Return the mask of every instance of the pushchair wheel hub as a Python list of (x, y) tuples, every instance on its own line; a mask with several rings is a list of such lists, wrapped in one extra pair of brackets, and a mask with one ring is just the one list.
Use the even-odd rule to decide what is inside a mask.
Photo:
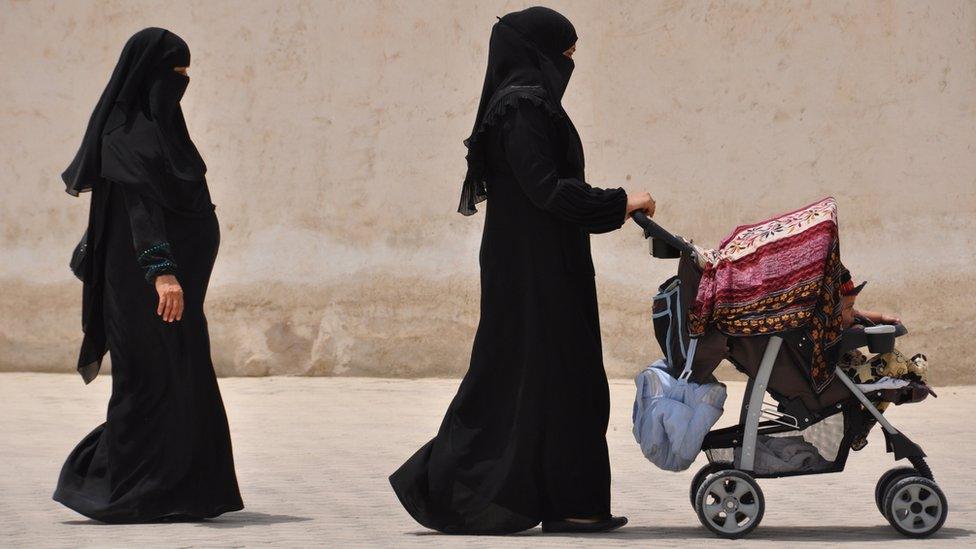
[(750, 475), (740, 470), (726, 469), (708, 476), (699, 488), (696, 496), (695, 509), (701, 523), (711, 531), (720, 536), (732, 539), (746, 535), (759, 525), (764, 513), (764, 498), (761, 488)]
[(911, 537), (926, 537), (939, 530), (947, 518), (948, 506), (945, 495), (934, 481), (920, 476), (910, 476), (896, 481), (887, 489), (884, 501), (885, 515), (892, 527), (904, 535)]
[(899, 480), (913, 476), (919, 476), (918, 471), (913, 467), (898, 467), (887, 470), (879, 479), (876, 485), (875, 492), (875, 501), (878, 509), (882, 516), (886, 516), (884, 508), (884, 498), (889, 487)]

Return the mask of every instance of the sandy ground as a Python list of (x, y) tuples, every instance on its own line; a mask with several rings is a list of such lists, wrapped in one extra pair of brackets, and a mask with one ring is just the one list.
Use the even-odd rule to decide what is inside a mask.
[[(31, 547), (66, 546), (267, 546), (387, 547), (414, 546), (526, 547), (587, 546), (701, 546), (718, 541), (700, 526), (687, 501), (688, 484), (697, 467), (679, 474), (660, 471), (644, 460), (630, 433), (631, 382), (623, 380), (612, 381), (613, 409), (608, 437), (613, 467), (614, 513), (630, 516), (631, 525), (616, 533), (581, 538), (543, 535), (539, 529), (512, 537), (450, 537), (424, 531), (400, 508), (385, 477), (433, 434), (456, 387), (457, 380), (395, 380), (352, 378), (229, 378), (220, 380), (233, 432), (238, 473), (247, 510), (202, 523), (111, 526), (91, 522), (49, 499), (62, 461), (75, 443), (102, 420), (111, 384), (106, 375), (87, 388), (72, 374), (0, 374), (0, 415), (4, 434), (0, 447), (0, 546)], [(845, 473), (764, 481), (767, 509), (763, 522), (748, 539), (731, 543), (740, 546), (802, 546), (918, 544), (895, 533), (875, 509), (872, 493), (877, 479), (893, 462), (883, 451), (883, 437), (876, 429), (867, 448), (852, 455)], [(938, 399), (892, 409), (888, 417), (927, 450), (935, 475), (948, 497), (951, 510), (946, 525), (928, 546), (976, 545), (976, 496), (971, 461), (976, 445), (970, 420), (976, 413), (972, 387), (942, 387)], [(741, 399), (743, 383), (732, 383), (725, 421), (730, 421)]]

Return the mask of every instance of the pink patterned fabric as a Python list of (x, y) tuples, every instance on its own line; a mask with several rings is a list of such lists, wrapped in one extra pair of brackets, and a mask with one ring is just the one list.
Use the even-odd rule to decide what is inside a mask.
[(737, 227), (721, 244), (718, 249), (704, 252), (705, 266), (694, 305), (689, 316), (689, 330), (692, 336), (702, 335), (709, 324), (713, 324), (723, 333), (734, 336), (768, 335), (807, 326), (814, 345), (814, 362), (810, 367), (811, 378), (818, 390), (833, 376), (823, 353), (835, 343), (840, 334), (839, 297), (840, 275), (844, 267), (840, 265), (836, 202), (829, 197), (801, 209), (755, 224)]

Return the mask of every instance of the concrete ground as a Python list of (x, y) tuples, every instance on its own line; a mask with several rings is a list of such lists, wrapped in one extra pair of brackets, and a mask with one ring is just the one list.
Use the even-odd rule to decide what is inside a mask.
[[(703, 546), (718, 541), (700, 526), (687, 501), (688, 484), (697, 467), (682, 473), (663, 473), (644, 460), (630, 433), (631, 381), (612, 381), (613, 409), (608, 437), (613, 468), (613, 512), (629, 516), (631, 525), (615, 533), (587, 537), (547, 536), (538, 529), (512, 537), (450, 537), (424, 531), (400, 507), (385, 477), (433, 434), (456, 387), (457, 380), (396, 380), (353, 378), (229, 378), (220, 380), (233, 432), (236, 459), (246, 510), (201, 523), (112, 526), (91, 522), (49, 499), (61, 464), (71, 448), (103, 418), (111, 383), (107, 375), (86, 388), (77, 376), (57, 374), (0, 374), (0, 421), (3, 425), (0, 449), (0, 547), (95, 546), (262, 546), (389, 547), (412, 546), (518, 547), (595, 546)], [(761, 525), (748, 539), (731, 543), (740, 546), (798, 546), (919, 544), (897, 535), (875, 509), (872, 492), (877, 479), (893, 462), (883, 451), (883, 438), (876, 429), (867, 448), (852, 455), (845, 473), (764, 481), (767, 509)], [(950, 519), (928, 546), (976, 544), (976, 487), (972, 473), (976, 445), (971, 420), (976, 414), (973, 387), (941, 387), (938, 399), (890, 409), (889, 418), (926, 449), (936, 477), (950, 501)], [(732, 383), (724, 422), (734, 418), (744, 384)]]

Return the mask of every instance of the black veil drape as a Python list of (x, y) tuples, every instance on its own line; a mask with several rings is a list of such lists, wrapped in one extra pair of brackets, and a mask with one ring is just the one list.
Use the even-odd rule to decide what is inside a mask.
[[(190, 52), (186, 43), (176, 34), (162, 28), (146, 28), (133, 35), (126, 43), (111, 76), (92, 113), (80, 147), (74, 158), (62, 175), (68, 193), (77, 196), (109, 180), (116, 182), (172, 211), (188, 214), (209, 206), (209, 194), (205, 182), (206, 165), (189, 136), (179, 102), (188, 84), (188, 77), (172, 69), (190, 65)], [(76, 273), (84, 281), (82, 323), (85, 335), (77, 367), (86, 383), (95, 378), (106, 350), (106, 341), (101, 309), (103, 252), (100, 247), (107, 207), (107, 192), (91, 200), (88, 229), (79, 246), (88, 257)], [(189, 183), (173, 185), (173, 180)]]
[(476, 205), (487, 198), (485, 158), (480, 138), (495, 121), (502, 105), (518, 96), (525, 96), (543, 102), (552, 117), (557, 120), (565, 141), (568, 165), (575, 167), (582, 174), (584, 167), (583, 149), (577, 130), (563, 108), (561, 101), (574, 68), (573, 60), (562, 54), (576, 43), (577, 35), (572, 23), (564, 16), (553, 10), (543, 7), (534, 7), (504, 15), (493, 27), (489, 44), (488, 64), (474, 125), (470, 136), (463, 141), (467, 149), (467, 172), (463, 182), (458, 212), (469, 217), (477, 211)]
[[(92, 113), (80, 147), (74, 158), (62, 175), (68, 193), (75, 196), (91, 189), (106, 177), (118, 181), (144, 184), (155, 177), (147, 177), (155, 163), (163, 162), (171, 173), (187, 180), (202, 180), (207, 168), (188, 134), (179, 102), (189, 78), (176, 72), (172, 68), (190, 66), (190, 51), (185, 42), (172, 32), (159, 28), (147, 28), (133, 35), (126, 43), (110, 79)], [(153, 132), (140, 132), (110, 141), (124, 141), (125, 145), (116, 144), (108, 150), (103, 149), (107, 136), (131, 134), (139, 113), (152, 126)]]

